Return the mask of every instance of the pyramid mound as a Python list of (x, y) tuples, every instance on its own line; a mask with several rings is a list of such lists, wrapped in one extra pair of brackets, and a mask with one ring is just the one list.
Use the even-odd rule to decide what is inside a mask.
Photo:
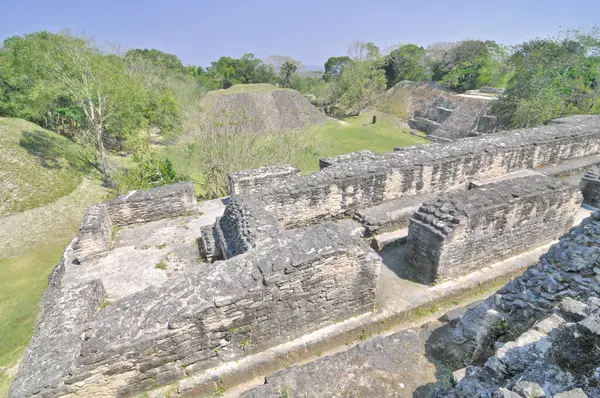
[(325, 124), (328, 120), (326, 116), (309, 102), (302, 94), (295, 90), (279, 88), (269, 84), (239, 84), (224, 90), (217, 90), (209, 92), (203, 99), (202, 104), (207, 119), (220, 119), (232, 114), (243, 115), (244, 128), (251, 132), (262, 133), (283, 132), (306, 129), (311, 126)]
[(0, 194), (0, 218), (50, 203), (72, 192), (79, 184), (83, 175), (89, 170), (90, 166), (84, 152), (80, 151), (75, 143), (62, 136), (23, 119), (0, 117)]

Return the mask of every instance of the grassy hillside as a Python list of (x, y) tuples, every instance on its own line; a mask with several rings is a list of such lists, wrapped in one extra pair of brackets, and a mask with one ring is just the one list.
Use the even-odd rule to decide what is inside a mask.
[(0, 193), (0, 218), (12, 214), (37, 207), (54, 201), (72, 192), (79, 184), (83, 175), (92, 169), (89, 153), (81, 151), (74, 143), (61, 136), (22, 119), (4, 118), (0, 117)]
[(0, 397), (5, 397), (17, 363), (32, 336), (40, 297), (47, 285), (47, 277), (59, 259), (65, 247), (76, 233), (83, 214), (88, 207), (104, 199), (106, 192), (97, 178), (92, 166), (93, 156), (62, 136), (20, 119), (0, 118), (0, 212)]

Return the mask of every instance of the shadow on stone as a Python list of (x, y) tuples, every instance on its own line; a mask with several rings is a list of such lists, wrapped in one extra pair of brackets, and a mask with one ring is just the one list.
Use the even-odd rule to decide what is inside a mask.
[(405, 248), (405, 244), (391, 244), (384, 247), (379, 253), (385, 266), (401, 279), (404, 279), (424, 285), (429, 285), (415, 268), (409, 267), (404, 258)]

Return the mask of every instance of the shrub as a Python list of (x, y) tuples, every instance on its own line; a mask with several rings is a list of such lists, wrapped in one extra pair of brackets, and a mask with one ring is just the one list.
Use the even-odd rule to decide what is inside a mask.
[(190, 178), (184, 175), (180, 175), (176, 173), (170, 160), (166, 158), (159, 157), (154, 152), (147, 155), (134, 155), (134, 161), (137, 165), (133, 168), (117, 171), (112, 177), (112, 190), (115, 195), (121, 195), (132, 190), (147, 189), (159, 186), (172, 184), (181, 181), (188, 181)]

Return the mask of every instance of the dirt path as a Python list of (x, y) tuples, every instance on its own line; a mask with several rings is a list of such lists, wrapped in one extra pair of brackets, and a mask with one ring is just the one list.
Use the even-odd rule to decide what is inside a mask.
[(102, 200), (107, 193), (107, 189), (102, 187), (99, 181), (85, 178), (78, 187), (71, 193), (50, 204), (0, 219), (0, 258), (9, 258), (21, 255), (29, 248), (49, 245), (58, 240), (63, 241), (65, 232), (71, 234), (73, 229), (80, 223), (82, 215), (89, 206)]

